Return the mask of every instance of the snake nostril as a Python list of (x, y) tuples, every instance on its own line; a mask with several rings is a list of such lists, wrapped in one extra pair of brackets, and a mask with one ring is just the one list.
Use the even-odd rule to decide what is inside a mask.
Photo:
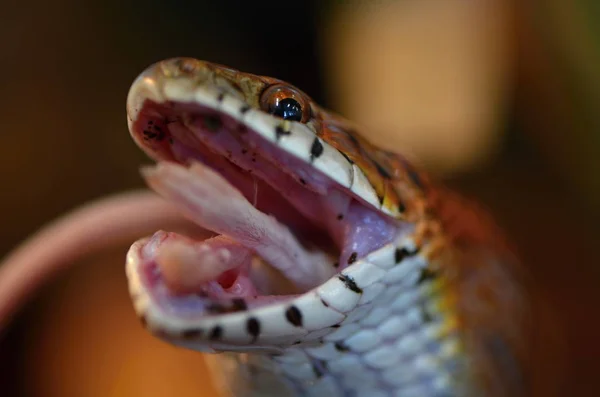
[(174, 63), (175, 67), (181, 72), (186, 74), (190, 74), (196, 71), (196, 62), (190, 59), (183, 58), (179, 58), (174, 61)]

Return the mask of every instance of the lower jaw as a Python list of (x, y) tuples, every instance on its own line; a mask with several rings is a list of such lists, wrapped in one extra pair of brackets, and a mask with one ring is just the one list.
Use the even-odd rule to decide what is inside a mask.
[[(150, 294), (149, 298), (164, 311), (181, 318), (194, 319), (208, 315), (214, 315), (249, 310), (270, 304), (291, 299), (299, 295), (302, 291), (295, 291), (293, 286), (278, 274), (273, 275), (273, 269), (265, 265), (260, 269), (252, 269), (250, 263), (245, 263), (223, 274), (214, 280), (198, 285), (194, 292), (183, 293), (176, 293), (165, 282), (155, 255), (163, 244), (170, 239), (185, 238), (176, 234), (162, 231), (158, 231), (151, 237), (138, 241), (131, 249), (130, 254), (136, 257), (138, 277), (145, 288)], [(280, 287), (273, 290), (273, 286)], [(285, 285), (289, 290), (285, 291)]]

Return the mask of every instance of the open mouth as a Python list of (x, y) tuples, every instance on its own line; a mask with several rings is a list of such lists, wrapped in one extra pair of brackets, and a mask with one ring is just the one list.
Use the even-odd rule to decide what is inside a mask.
[[(316, 135), (314, 122), (266, 111), (227, 82), (216, 79), (210, 70), (200, 79), (185, 75), (169, 80), (160, 68), (154, 67), (136, 79), (128, 100), (130, 130), (134, 140), (158, 163), (141, 170), (149, 186), (162, 196), (176, 204), (189, 219), (213, 233), (211, 237), (200, 241), (181, 235), (162, 231), (133, 245), (128, 255), (127, 271), (136, 308), (151, 329), (168, 338), (208, 340), (215, 343), (201, 344), (195, 348), (206, 350), (266, 344), (291, 345), (314, 332), (334, 331), (354, 307), (369, 300), (362, 290), (383, 271), (367, 262), (398, 261), (398, 241), (411, 227), (386, 215), (381, 209), (382, 205), (364, 175), (351, 160)], [(365, 265), (357, 268), (353, 277), (352, 267), (362, 261)]]

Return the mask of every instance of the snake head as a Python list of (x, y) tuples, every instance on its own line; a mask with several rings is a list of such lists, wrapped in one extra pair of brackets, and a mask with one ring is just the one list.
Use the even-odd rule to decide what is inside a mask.
[(360, 151), (371, 149), (354, 136), (355, 126), (322, 110), (302, 91), (279, 80), (249, 74), (206, 62), (180, 58), (156, 63), (138, 77), (131, 88), (127, 104), (130, 133), (138, 145), (158, 164), (143, 170), (148, 184), (158, 193), (177, 204), (190, 219), (214, 233), (210, 239), (198, 241), (164, 231), (135, 243), (129, 252), (127, 269), (135, 307), (149, 329), (163, 338), (204, 351), (278, 349), (301, 344), (316, 344), (367, 309), (370, 301), (385, 288), (381, 279), (390, 266), (409, 258), (401, 273), (413, 271), (413, 279), (420, 277), (416, 269), (424, 264), (408, 236), (415, 227), (405, 219), (411, 208), (409, 200), (402, 204), (394, 187), (409, 174), (389, 170)]

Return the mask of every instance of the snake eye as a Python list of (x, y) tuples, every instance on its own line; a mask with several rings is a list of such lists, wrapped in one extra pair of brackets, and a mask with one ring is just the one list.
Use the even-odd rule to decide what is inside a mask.
[(279, 101), (271, 110), (272, 114), (287, 120), (300, 121), (302, 118), (302, 110), (301, 106), (295, 99), (291, 98), (286, 98)]
[(261, 107), (264, 111), (286, 120), (305, 122), (308, 120), (310, 113), (310, 107), (307, 99), (303, 94), (292, 88), (282, 85), (275, 85), (268, 88), (261, 96)]

